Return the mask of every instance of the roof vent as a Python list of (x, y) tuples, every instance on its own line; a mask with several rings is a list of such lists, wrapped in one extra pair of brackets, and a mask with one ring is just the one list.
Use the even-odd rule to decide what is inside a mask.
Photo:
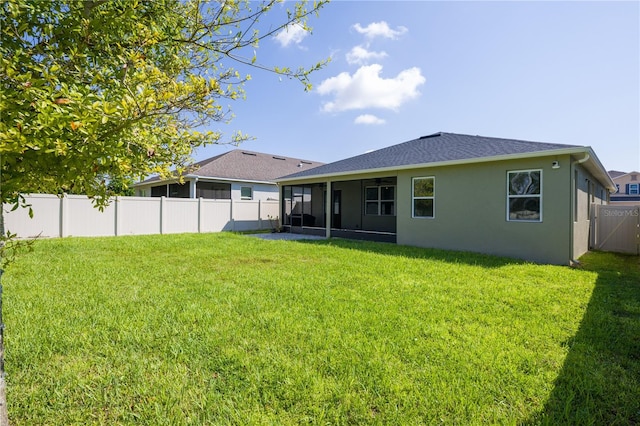
[(245, 155), (256, 156), (256, 153), (246, 152), (243, 152), (241, 153)]
[(313, 164), (310, 162), (302, 160), (301, 163), (304, 164)]
[(437, 132), (439, 133), (436, 133), (429, 135), (419, 137), (419, 139), (424, 139), (438, 137), (442, 136), (442, 132)]
[(285, 158), (276, 156), (272, 156), (273, 159), (280, 160), (286, 160)]

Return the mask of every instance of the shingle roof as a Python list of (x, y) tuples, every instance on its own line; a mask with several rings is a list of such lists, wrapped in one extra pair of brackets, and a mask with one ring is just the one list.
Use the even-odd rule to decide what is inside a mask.
[(320, 166), (310, 170), (301, 171), (282, 177), (281, 179), (299, 178), (389, 168), (434, 163), (460, 161), (494, 157), (532, 153), (573, 148), (581, 148), (581, 146), (561, 144), (535, 142), (511, 139), (507, 139), (439, 132), (435, 134), (423, 137), (353, 157)]
[[(322, 165), (324, 163), (282, 156), (236, 149), (201, 161), (193, 165), (188, 175), (209, 178), (217, 178), (221, 179), (262, 182), (274, 182), (277, 177)], [(142, 184), (160, 180), (157, 176), (143, 181)]]
[(635, 171), (627, 172), (613, 170), (609, 170), (608, 173), (612, 179), (616, 179), (623, 176), (630, 174), (639, 173)]

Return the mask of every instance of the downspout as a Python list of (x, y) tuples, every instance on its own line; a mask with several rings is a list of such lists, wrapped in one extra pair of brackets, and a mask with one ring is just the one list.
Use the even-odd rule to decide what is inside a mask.
[(581, 164), (585, 162), (590, 159), (590, 155), (589, 153), (585, 153), (585, 157), (583, 159), (574, 161), (574, 165), (577, 164)]
[(190, 198), (199, 198), (195, 195), (197, 195), (197, 183), (199, 179), (198, 175), (197, 177), (196, 175), (193, 181), (192, 180), (193, 184), (192, 187), (190, 185), (190, 191), (191, 193), (191, 188), (193, 191), (190, 195)]
[(590, 153), (585, 153), (584, 158), (572, 161), (571, 175), (571, 179), (573, 182), (573, 193), (571, 199), (571, 218), (570, 222), (572, 225), (570, 228), (570, 265), (578, 265), (581, 263), (579, 261), (573, 258), (574, 248), (575, 223), (574, 219), (577, 213), (576, 208), (578, 192), (578, 183), (575, 179), (575, 173), (576, 165), (582, 164), (590, 159)]

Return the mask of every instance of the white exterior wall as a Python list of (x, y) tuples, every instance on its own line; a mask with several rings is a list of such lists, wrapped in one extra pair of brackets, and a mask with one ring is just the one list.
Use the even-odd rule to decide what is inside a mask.
[(29, 216), (27, 208), (21, 208), (11, 212), (9, 204), (4, 206), (5, 229), (24, 238), (35, 237), (102, 236), (237, 231), (268, 229), (273, 228), (268, 216), (278, 217), (279, 201), (248, 200), (244, 201), (169, 198), (161, 197), (116, 197), (101, 213), (87, 196), (69, 195), (62, 197), (44, 194), (26, 195), (27, 204), (31, 204), (34, 214), (32, 220)]
[(275, 201), (279, 200), (279, 191), (277, 186), (269, 184), (245, 183), (239, 183), (235, 182), (231, 184), (231, 198), (234, 200), (241, 200), (241, 187), (251, 187), (253, 191), (253, 200), (255, 201), (259, 200), (268, 201), (275, 200)]

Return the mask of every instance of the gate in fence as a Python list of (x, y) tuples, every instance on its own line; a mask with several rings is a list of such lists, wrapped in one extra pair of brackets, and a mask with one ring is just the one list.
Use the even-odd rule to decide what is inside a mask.
[(593, 205), (591, 210), (592, 214), (591, 221), (591, 248), (598, 250), (625, 253), (640, 255), (640, 206), (623, 206), (601, 205)]

